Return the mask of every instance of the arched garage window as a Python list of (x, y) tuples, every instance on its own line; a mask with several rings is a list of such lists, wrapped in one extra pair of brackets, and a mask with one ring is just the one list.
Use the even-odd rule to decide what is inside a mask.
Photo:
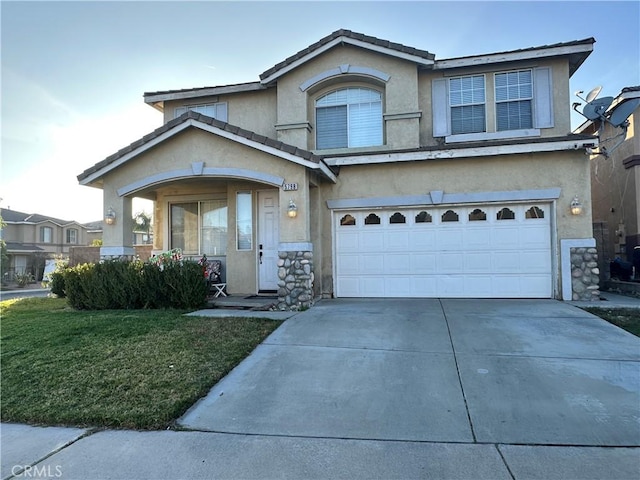
[(382, 145), (382, 97), (380, 92), (365, 88), (347, 88), (333, 91), (319, 98), (316, 102), (316, 149), (375, 146)]

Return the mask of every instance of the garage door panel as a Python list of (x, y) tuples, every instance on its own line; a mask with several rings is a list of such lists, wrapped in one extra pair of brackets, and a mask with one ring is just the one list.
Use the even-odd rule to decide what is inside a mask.
[(413, 251), (434, 251), (436, 248), (436, 234), (435, 230), (431, 229), (421, 228), (416, 228), (412, 233), (409, 238), (409, 248)]
[(444, 252), (437, 255), (436, 260), (437, 272), (458, 273), (464, 273), (464, 261), (463, 257), (460, 252)]
[(342, 231), (339, 237), (339, 241), (337, 245), (338, 249), (338, 252), (342, 253), (353, 252), (359, 252), (360, 250), (359, 242), (360, 234), (358, 231), (347, 231), (349, 232)]
[(464, 259), (464, 273), (489, 273), (492, 271), (491, 252), (467, 252), (463, 253)]
[(409, 240), (409, 232), (406, 228), (404, 231), (398, 231), (386, 232), (384, 238), (384, 244), (387, 251), (408, 251), (410, 245)]
[(360, 273), (359, 268), (360, 259), (359, 255), (351, 254), (343, 254), (339, 255), (337, 265), (337, 273), (339, 276), (346, 275), (356, 275)]
[(436, 276), (432, 275), (430, 276), (417, 276), (411, 278), (411, 297), (437, 297), (437, 280)]
[(376, 275), (380, 276), (385, 273), (383, 255), (379, 254), (370, 254), (361, 254), (359, 257), (359, 273), (366, 275)]
[(436, 260), (437, 256), (436, 253), (418, 253), (411, 256), (411, 268), (410, 272), (416, 274), (420, 275), (429, 274), (436, 274)]
[(379, 252), (383, 251), (384, 245), (384, 238), (382, 230), (378, 228), (368, 230), (365, 225), (365, 228), (361, 231), (359, 244), (361, 251), (366, 252)]
[[(375, 212), (382, 222), (378, 225), (364, 225), (363, 220), (370, 212), (344, 212), (335, 215), (336, 235), (336, 296), (371, 297), (457, 297), (480, 298), (548, 298), (552, 296), (552, 262), (549, 205), (538, 204), (548, 218), (526, 219), (525, 214), (532, 205), (497, 205), (477, 207), (487, 215), (485, 220), (470, 220), (469, 216), (476, 208), (441, 207), (428, 209), (433, 221), (424, 223), (414, 222), (421, 209), (390, 209)], [(356, 225), (341, 226), (338, 219), (348, 213), (357, 219)], [(400, 212), (408, 221), (404, 224), (393, 224), (388, 220), (395, 212)], [(442, 222), (446, 210), (453, 210), (460, 216), (458, 221)], [(515, 219), (498, 220), (498, 213), (510, 215), (504, 208), (508, 208), (515, 215)], [(445, 218), (455, 218), (449, 213)]]
[(411, 265), (412, 262), (411, 255), (407, 253), (401, 254), (395, 253), (397, 254), (388, 254), (381, 258), (384, 266), (384, 273), (388, 275), (395, 274), (401, 274), (409, 272), (412, 270)]
[(443, 228), (437, 232), (436, 241), (436, 250), (445, 251), (453, 250), (460, 251), (464, 244), (464, 231), (460, 228)]

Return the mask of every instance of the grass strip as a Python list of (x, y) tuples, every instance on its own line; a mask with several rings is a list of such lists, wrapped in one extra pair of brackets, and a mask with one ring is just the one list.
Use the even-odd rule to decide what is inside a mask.
[(585, 307), (583, 309), (639, 337), (640, 337), (640, 309), (630, 308), (612, 308), (590, 307)]
[(239, 318), (209, 318), (184, 316), (185, 310), (76, 311), (68, 307), (65, 299), (43, 298), (0, 301), (0, 340), (2, 387), (1, 421), (6, 422), (87, 427), (91, 426), (136, 429), (166, 429), (198, 399), (243, 359), (282, 322), (271, 320)]

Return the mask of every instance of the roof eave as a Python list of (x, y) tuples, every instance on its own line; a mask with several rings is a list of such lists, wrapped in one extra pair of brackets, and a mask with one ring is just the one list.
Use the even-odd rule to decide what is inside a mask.
[(496, 64), (556, 57), (568, 56), (570, 60), (570, 76), (574, 73), (590, 54), (593, 50), (594, 39), (592, 38), (582, 41), (543, 47), (482, 55), (440, 60), (436, 61), (433, 67), (434, 70), (441, 70), (470, 67), (478, 65)]
[(183, 100), (187, 99), (238, 93), (263, 90), (267, 88), (259, 82), (250, 82), (241, 84), (206, 87), (180, 90), (153, 92), (145, 92), (143, 95), (145, 103), (149, 104), (158, 109), (163, 108), (165, 101), (178, 100)]

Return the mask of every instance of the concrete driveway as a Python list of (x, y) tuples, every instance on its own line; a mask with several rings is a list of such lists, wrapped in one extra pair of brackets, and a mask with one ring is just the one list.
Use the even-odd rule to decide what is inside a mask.
[(179, 421), (184, 428), (222, 432), (313, 437), (440, 442), (613, 446), (640, 446), (640, 339), (572, 306), (549, 300), (466, 300), (458, 299), (348, 300), (328, 300), (286, 322), (249, 357)]
[[(370, 299), (354, 300), (324, 300), (287, 321), (178, 421), (184, 431), (146, 432), (108, 431), (92, 432), (3, 425), (3, 444), (17, 446), (15, 456), (3, 451), (3, 478), (26, 450), (38, 459), (39, 449), (52, 451), (35, 467), (62, 474), (60, 478), (304, 478), (569, 479), (640, 479), (640, 339), (571, 305), (551, 300)], [(60, 447), (62, 434), (69, 443)]]

